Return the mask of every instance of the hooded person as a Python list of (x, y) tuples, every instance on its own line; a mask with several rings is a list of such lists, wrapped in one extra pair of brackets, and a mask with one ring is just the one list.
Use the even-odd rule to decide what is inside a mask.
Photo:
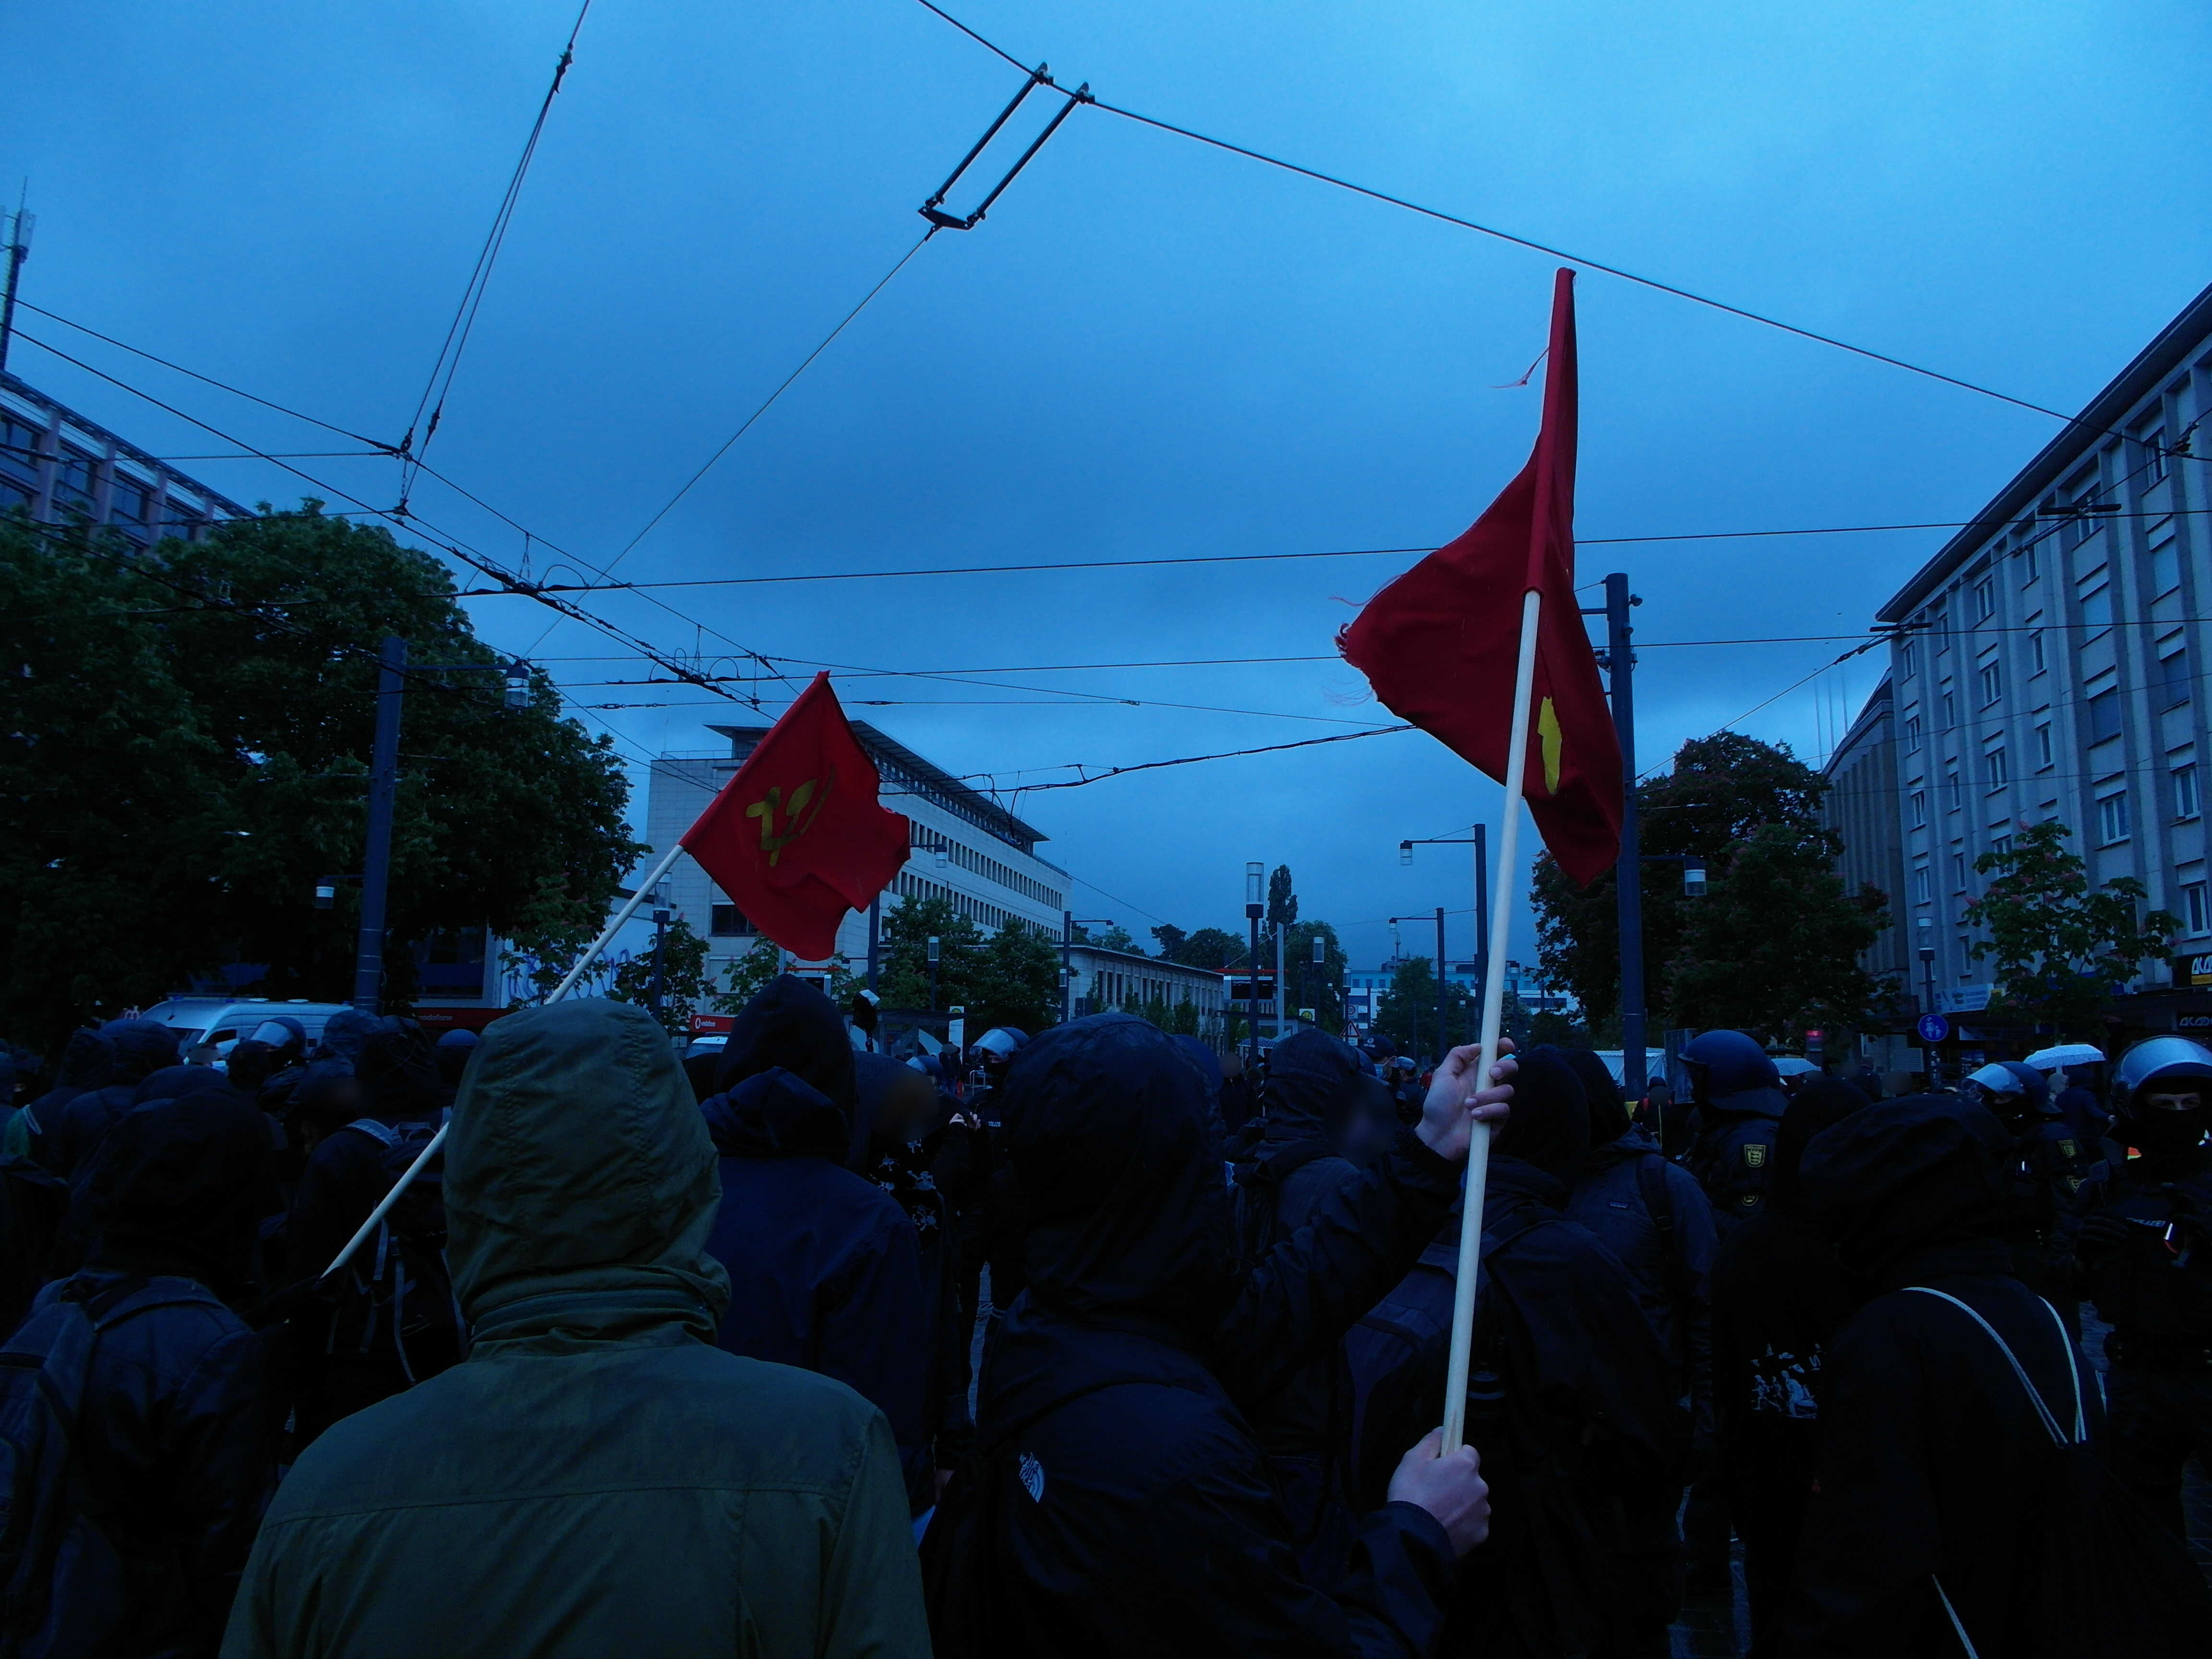
[(112, 1127), (132, 1108), (138, 1084), (156, 1071), (179, 1064), (176, 1031), (153, 1020), (118, 1019), (100, 1027), (98, 1035), (105, 1042), (109, 1058), (108, 1081), (76, 1095), (64, 1105), (52, 1122), (40, 1117), (48, 1134), (46, 1163), (55, 1173), (74, 1182)]
[[(2005, 1231), (2011, 1136), (1989, 1111), (1952, 1095), (1924, 1095), (1863, 1108), (1814, 1137), (1798, 1170), (1806, 1215), (1835, 1243), (1847, 1287), (1862, 1301), (1824, 1350), (1817, 1483), (1804, 1516), (1788, 1622), (1792, 1659), (1890, 1654), (2087, 1652), (2087, 1633), (2037, 1627), (2048, 1595), (2045, 1511), (2075, 1495), (2051, 1431), (2096, 1443), (2102, 1427), (2094, 1380), (2055, 1311), (2013, 1276)], [(2112, 1605), (2113, 1620), (2160, 1611)]]
[(1350, 1323), (1410, 1265), (1449, 1208), (1467, 1142), (1470, 1104), (1493, 1116), (1505, 1090), (1471, 1097), (1475, 1050), (1458, 1050), (1441, 1076), (1420, 1134), (1402, 1131), (1366, 1175), (1241, 1279), (1237, 1271), (1233, 1212), (1203, 1075), (1168, 1036), (1135, 1017), (1103, 1013), (1053, 1028), (1026, 1046), (1010, 1070), (1004, 1103), (1008, 1164), (1025, 1200), (1027, 1291), (1010, 1311), (983, 1376), (975, 1455), (957, 1477), (923, 1545), (940, 1655), (986, 1656), (1374, 1655), (1430, 1651), (1453, 1560), (1482, 1534), (1481, 1486), (1469, 1451), (1438, 1458), (1434, 1438), (1404, 1459), (1379, 1509), (1360, 1518), (1347, 1570), (1333, 1587), (1315, 1587), (1301, 1575), (1289, 1524), (1243, 1413), (1336, 1343)]
[[(1565, 1213), (1601, 1242), (1628, 1272), (1667, 1358), (1674, 1391), (1692, 1413), (1693, 1456), (1708, 1458), (1714, 1444), (1711, 1395), (1711, 1273), (1718, 1246), (1710, 1202), (1693, 1176), (1662, 1157), (1656, 1141), (1632, 1126), (1626, 1102), (1601, 1057), (1589, 1049), (1570, 1049), (1561, 1055), (1582, 1082), (1589, 1112), (1591, 1150), (1572, 1182)], [(1645, 1577), (1651, 1619), (1638, 1640), (1638, 1650), (1664, 1654), (1667, 1628), (1679, 1610), (1681, 1547), (1677, 1519), (1686, 1469), (1671, 1470), (1626, 1499), (1626, 1522), (1635, 1536), (1628, 1567)]]
[(434, 1059), (441, 1079), (449, 1098), (458, 1089), (463, 1074), (480, 1041), (478, 1033), (463, 1027), (456, 1027), (441, 1033), (434, 1045)]
[(2179, 1488), (2185, 1461), (2191, 1452), (2212, 1461), (2212, 1151), (2203, 1143), (2212, 1123), (2212, 1052), (2186, 1038), (2163, 1036), (2136, 1044), (2114, 1068), (2114, 1118), (2107, 1158), (2094, 1166), (2077, 1197), (2073, 1236), (2084, 1291), (2112, 1330), (2106, 1341), (2113, 1470), (2179, 1534), (2184, 1525)]
[(49, 1132), (60, 1122), (64, 1109), (80, 1095), (101, 1087), (112, 1079), (113, 1050), (107, 1039), (94, 1029), (80, 1029), (70, 1034), (57, 1065), (53, 1086), (11, 1115), (0, 1138), (0, 1157), (31, 1156), (49, 1170), (52, 1168), (52, 1140)]
[(1741, 1032), (1717, 1029), (1701, 1034), (1683, 1048), (1680, 1061), (1693, 1082), (1694, 1121), (1686, 1163), (1710, 1198), (1721, 1235), (1759, 1212), (1768, 1186), (1775, 1128), (1787, 1103), (1775, 1062), (1753, 1039)]
[[(84, 1268), (49, 1285), (6, 1346), (7, 1376), (29, 1380), (33, 1368), (89, 1340), (71, 1442), (77, 1474), (50, 1499), (70, 1506), (54, 1522), (66, 1527), (44, 1584), (49, 1597), (39, 1636), (15, 1650), (52, 1654), (209, 1656), (214, 1653), (276, 1469), (259, 1340), (225, 1304), (247, 1288), (270, 1144), (263, 1118), (249, 1102), (210, 1072), (215, 1085), (155, 1096), (120, 1119), (106, 1138), (97, 1160), (105, 1222)], [(18, 1487), (9, 1498), (27, 1506), (33, 1494)]]
[(1789, 1584), (1804, 1511), (1814, 1483), (1822, 1352), (1850, 1306), (1835, 1247), (1804, 1213), (1798, 1174), (1806, 1146), (1820, 1133), (1869, 1105), (1863, 1091), (1848, 1082), (1828, 1079), (1813, 1081), (1792, 1098), (1776, 1130), (1771, 1180), (1765, 1205), (1721, 1245), (1713, 1276), (1712, 1345), (1717, 1449), (1727, 1504), (1739, 1522), (1752, 1626), (1751, 1659), (1773, 1659), (1782, 1652)]
[[(1666, 1613), (1664, 1589), (1633, 1565), (1650, 1540), (1626, 1521), (1626, 1504), (1680, 1468), (1689, 1421), (1629, 1272), (1591, 1233), (1564, 1214), (1571, 1182), (1590, 1152), (1590, 1113), (1583, 1082), (1559, 1049), (1543, 1046), (1522, 1057), (1510, 1121), (1494, 1137), (1486, 1185), (1466, 1429), (1493, 1490), (1491, 1538), (1461, 1565), (1438, 1652), (1528, 1659), (1565, 1653), (1632, 1653)], [(1442, 1413), (1458, 1254), (1459, 1217), (1452, 1215), (1409, 1275), (1361, 1321), (1346, 1346), (1355, 1386), (1353, 1437), (1361, 1494), (1373, 1492), (1394, 1439)]]
[[(1348, 1044), (1310, 1026), (1277, 1043), (1272, 1052), (1266, 1112), (1258, 1141), (1233, 1168), (1239, 1257), (1247, 1272), (1310, 1222), (1334, 1194), (1358, 1182), (1373, 1152), (1395, 1140), (1399, 1127), (1390, 1092)], [(1350, 1382), (1340, 1352), (1319, 1357), (1247, 1413), (1253, 1432), (1270, 1461), (1310, 1582), (1328, 1583), (1348, 1550), (1355, 1516), (1340, 1468), (1341, 1425), (1349, 1407)]]
[(227, 1659), (428, 1659), (465, 1652), (588, 1659), (610, 1653), (925, 1657), (928, 1650), (896, 1452), (879, 1413), (834, 1381), (718, 1351), (714, 1328), (729, 1297), (727, 1277), (705, 1246), (719, 1212), (715, 1152), (664, 1032), (643, 1008), (590, 998), (516, 1012), (490, 1027), (454, 1106), (445, 1168), (454, 1280), (472, 1335), (465, 1361), (336, 1425), (300, 1456), (271, 1506), (246, 1573), (222, 1650)]
[(848, 1385), (884, 1413), (900, 1449), (916, 1515), (927, 1510), (933, 1486), (926, 1401), (933, 1353), (916, 1229), (894, 1197), (849, 1168), (854, 1144), (855, 1058), (836, 1007), (812, 983), (787, 974), (770, 981), (735, 1018), (719, 1072), (720, 1091), (699, 1107), (720, 1158), (720, 1204), (705, 1248), (728, 1272), (733, 1294), (718, 1339), (727, 1352), (814, 1370)]

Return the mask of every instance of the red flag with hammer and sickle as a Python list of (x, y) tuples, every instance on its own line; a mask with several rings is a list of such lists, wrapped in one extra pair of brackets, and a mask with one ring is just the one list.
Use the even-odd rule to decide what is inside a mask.
[(818, 673), (681, 839), (683, 846), (765, 936), (803, 961), (819, 962), (835, 954), (836, 929), (848, 911), (865, 907), (887, 887), (908, 859), (908, 820), (880, 806), (878, 769), (853, 734), (825, 673)]

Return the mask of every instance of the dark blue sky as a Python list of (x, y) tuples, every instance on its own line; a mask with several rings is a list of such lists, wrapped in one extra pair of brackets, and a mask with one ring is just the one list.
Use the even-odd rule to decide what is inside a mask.
[[(2188, 3), (1764, 4), (1121, 3), (970, 0), (963, 15), (1018, 55), (1130, 106), (2048, 404), (2075, 408), (2212, 276), (2203, 173), (2211, 19)], [(1504, 390), (1540, 349), (1552, 260), (1085, 109), (973, 233), (934, 240), (622, 567), (640, 581), (1010, 562), (1427, 545), (1460, 531), (1522, 461), (1537, 390)], [(604, 563), (915, 238), (917, 206), (1019, 83), (1007, 67), (908, 0), (597, 1), (543, 143), (431, 459), (544, 538)], [(376, 437), (404, 428), (571, 20), (573, 0), (353, 7), (118, 0), (11, 10), (0, 179), (27, 178), (40, 224), (25, 297), (131, 342)], [(868, 718), (955, 771), (1059, 779), (1058, 763), (1121, 763), (1316, 736), (1385, 717), (1341, 664), (1220, 665), (1223, 658), (1322, 656), (1350, 609), (1409, 561), (1372, 559), (684, 590), (589, 603), (661, 645), (889, 670), (996, 670), (969, 683), (849, 676), (840, 689)], [(1960, 519), (2054, 431), (2049, 420), (1592, 273), (1581, 282), (1585, 538)], [(1092, 915), (1231, 925), (1248, 858), (1292, 864), (1308, 914), (1337, 919), (1360, 959), (1382, 954), (1391, 912), (1469, 902), (1455, 850), (1401, 868), (1395, 843), (1495, 816), (1498, 792), (1424, 738), (1404, 734), (1023, 797)], [(1585, 548), (1580, 573), (1631, 572), (1645, 641), (1851, 633), (1942, 538), (1920, 533)], [(1638, 690), (1647, 763), (1780, 690), (1841, 647), (1801, 643), (1644, 651)], [(642, 677), (595, 633), (564, 623), (538, 653), (583, 702), (666, 703), (595, 713), (635, 753), (708, 747), (699, 692), (581, 684)], [(9, 367), (161, 453), (220, 449), (185, 424), (23, 345)], [(322, 450), (329, 436), (81, 341), (79, 354), (265, 448)], [(1868, 657), (1753, 715), (1744, 728), (1815, 757), (1876, 673)], [(425, 517), (512, 563), (523, 538), (426, 479), (414, 499)], [(290, 501), (307, 488), (264, 462), (188, 464), (241, 500)], [(494, 643), (528, 647), (546, 621), (526, 600), (472, 602)], [(379, 506), (397, 498), (389, 461), (298, 463)], [(1017, 675), (1016, 667), (1188, 659), (1216, 665)]]

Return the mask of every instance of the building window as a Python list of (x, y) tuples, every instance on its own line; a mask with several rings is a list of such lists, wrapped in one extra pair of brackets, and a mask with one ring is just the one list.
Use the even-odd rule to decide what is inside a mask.
[(732, 903), (716, 902), (710, 907), (710, 936), (717, 938), (750, 937), (757, 935), (757, 927), (744, 916), (738, 906)]
[(2021, 549), (2025, 568), (2024, 583), (2032, 583), (2039, 579), (2039, 537), (2031, 537)]
[(2200, 810), (2197, 770), (2194, 763), (2175, 766), (2171, 774), (2174, 803), (2174, 813), (2177, 819), (2191, 819), (2198, 817)]
[(2148, 489), (2163, 481), (2166, 475), (2166, 453), (2167, 443), (2166, 429), (2160, 427), (2145, 434), (2141, 441), (2145, 451), (2141, 471), (2143, 488)]
[(1941, 694), (1941, 715), (1942, 728), (1948, 730), (1957, 725), (1955, 697), (1948, 683)]
[(2051, 726), (2046, 722), (2034, 727), (2037, 765), (2039, 769), (2047, 769), (2055, 763)]
[(2122, 715), (2120, 693), (2114, 688), (2106, 690), (2089, 698), (2087, 702), (2091, 744), (2098, 744), (2117, 738), (2122, 730)]
[(2099, 799), (2097, 803), (2100, 845), (2108, 845), (2126, 841), (2130, 836), (2130, 819), (2126, 792), (2122, 790)]
[(2005, 748), (2000, 746), (1984, 751), (1984, 763), (1986, 786), (1992, 792), (2002, 789), (2009, 781)]
[(1910, 799), (1912, 827), (1925, 827), (1928, 822), (1928, 800), (1925, 790), (1918, 790), (1911, 793)]
[(1909, 641), (1901, 647), (1900, 656), (1901, 676), (1908, 678), (1913, 677), (1917, 672), (1917, 653), (1915, 646)]
[(1960, 811), (1963, 804), (1960, 775), (1957, 769), (1948, 769), (1944, 778), (1944, 803), (1946, 810), (1954, 811)]
[(1995, 854), (2001, 856), (2011, 854), (2013, 844), (2013, 837), (2008, 834), (1992, 836), (1990, 850)]
[(1905, 725), (1905, 743), (1908, 752), (1917, 751), (1921, 745), (1922, 735), (1922, 726), (1920, 718), (1917, 714), (1907, 717)]
[(2082, 624), (2087, 628), (2101, 629), (2110, 626), (2112, 620), (2112, 603), (2110, 586), (2107, 582), (2081, 599), (2081, 613)]
[(1914, 897), (1917, 903), (1928, 903), (1932, 902), (1932, 878), (1929, 866), (1923, 863), (1915, 866), (1913, 872)]
[(2190, 702), (2191, 676), (2189, 671), (2188, 653), (2185, 647), (2161, 657), (2159, 663), (2160, 681), (2165, 706), (2171, 707)]
[(1964, 892), (1966, 889), (1966, 860), (1963, 852), (1954, 851), (1950, 856), (1952, 876), (1954, 891)]
[(2181, 890), (2186, 932), (2191, 935), (2201, 935), (2212, 931), (2212, 893), (2209, 893), (2206, 883), (2200, 881), (2185, 884)]
[(1982, 706), (1986, 708), (1996, 703), (2001, 696), (2001, 674), (1998, 663), (1994, 658), (1980, 665), (1978, 672), (1978, 688)]
[(2029, 634), (2028, 644), (2033, 673), (2043, 673), (2046, 668), (2045, 635), (2042, 629), (2037, 628)]
[(1984, 577), (1977, 583), (1975, 591), (1977, 620), (1985, 620), (1994, 616), (1996, 609), (1995, 589), (1993, 577)]

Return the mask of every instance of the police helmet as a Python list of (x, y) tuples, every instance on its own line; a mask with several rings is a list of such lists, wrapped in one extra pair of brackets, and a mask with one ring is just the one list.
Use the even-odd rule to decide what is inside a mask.
[(975, 1046), (982, 1054), (1003, 1062), (1008, 1060), (1028, 1040), (1026, 1034), (1013, 1027), (994, 1027), (977, 1040)]
[(2155, 1083), (2169, 1085), (2185, 1083), (2198, 1087), (2208, 1098), (2212, 1098), (2212, 1052), (2195, 1042), (2177, 1036), (2154, 1037), (2134, 1045), (2120, 1060), (2113, 1082), (2113, 1102), (2118, 1111), (2129, 1111), (2134, 1100), (2147, 1087)]
[(1969, 1079), (1990, 1095), (2006, 1098), (2008, 1109), (2047, 1115), (2056, 1115), (2056, 1109), (2051, 1104), (2047, 1079), (2039, 1070), (2021, 1062), (2008, 1061), (1986, 1065), (1970, 1074)]
[(1773, 1060), (1756, 1041), (1742, 1032), (1723, 1029), (1707, 1031), (1694, 1038), (1680, 1053), (1680, 1060), (1704, 1082), (1705, 1097), (1717, 1100), (1760, 1087), (1778, 1088), (1781, 1077)]

